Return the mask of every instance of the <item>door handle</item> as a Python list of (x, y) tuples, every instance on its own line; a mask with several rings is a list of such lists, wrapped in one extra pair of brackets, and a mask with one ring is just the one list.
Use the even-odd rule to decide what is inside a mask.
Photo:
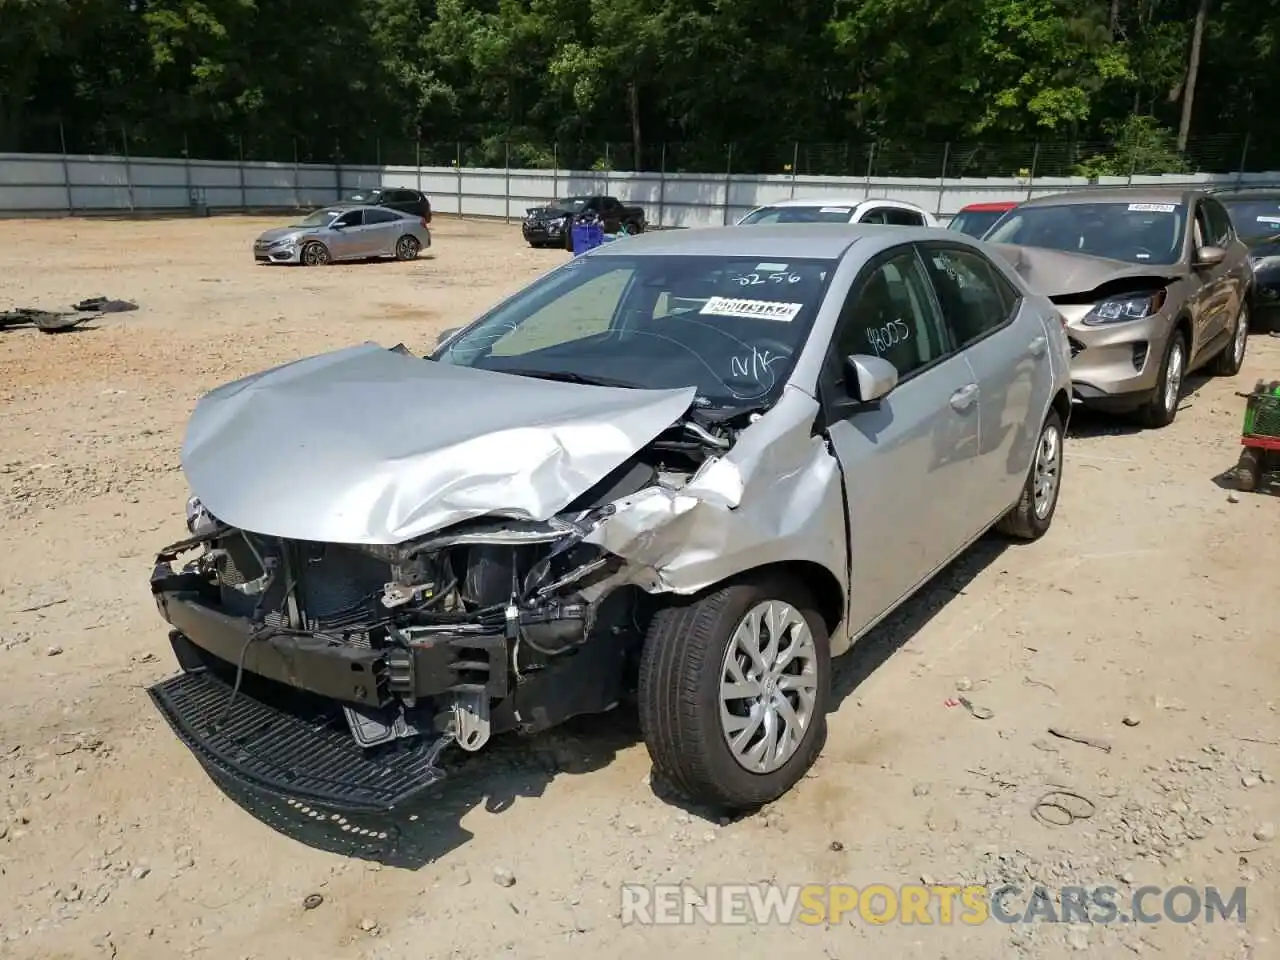
[(1047, 343), (1046, 337), (1037, 337), (1030, 342), (1028, 349), (1032, 356), (1040, 356), (1044, 354)]
[(963, 411), (968, 409), (972, 404), (978, 392), (978, 388), (977, 384), (969, 384), (954, 392), (949, 399), (950, 406), (957, 411)]

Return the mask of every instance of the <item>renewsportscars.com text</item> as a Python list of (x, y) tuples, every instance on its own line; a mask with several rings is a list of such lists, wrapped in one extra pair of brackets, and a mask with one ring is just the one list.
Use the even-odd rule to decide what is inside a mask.
[(870, 924), (979, 925), (993, 921), (1007, 924), (1030, 923), (1185, 923), (1246, 920), (1246, 889), (1238, 886), (1225, 894), (1214, 887), (1197, 888), (1185, 885), (1169, 887), (1143, 886), (1126, 895), (1113, 886), (1063, 886), (899, 885), (875, 884), (860, 888), (845, 884), (774, 885), (766, 884), (730, 884), (705, 886), (624, 884), (621, 888), (621, 919), (624, 924), (653, 925), (684, 924), (785, 924), (825, 925), (862, 922)]

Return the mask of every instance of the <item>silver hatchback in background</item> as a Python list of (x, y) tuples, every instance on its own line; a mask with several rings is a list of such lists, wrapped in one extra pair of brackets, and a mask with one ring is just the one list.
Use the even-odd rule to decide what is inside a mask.
[(1074, 400), (1087, 406), (1120, 413), (1137, 411), (1148, 427), (1163, 427), (1175, 419), (1186, 374), (1207, 365), (1214, 374), (1232, 376), (1240, 370), (1247, 344), (1252, 276), (1248, 247), (1240, 241), (1223, 206), (1204, 192), (1180, 188), (1137, 187), (1074, 192), (1031, 199), (1008, 213), (985, 236), (1035, 290), (1049, 297), (1064, 315), (1071, 344)]
[(336, 261), (393, 257), (398, 260), (412, 260), (432, 244), (427, 222), (420, 216), (379, 206), (342, 204), (319, 209), (292, 225), (266, 231), (257, 238), (253, 248), (255, 260), (259, 262), (321, 266)]

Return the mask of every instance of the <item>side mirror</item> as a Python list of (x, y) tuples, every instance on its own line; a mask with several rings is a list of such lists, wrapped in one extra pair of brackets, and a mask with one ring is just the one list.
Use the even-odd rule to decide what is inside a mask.
[(345, 228), (345, 224), (336, 221), (330, 224), (330, 229), (336, 231), (340, 231)]
[(452, 327), (442, 331), (437, 335), (436, 346), (438, 347), (442, 345), (451, 337), (460, 330), (463, 328), (459, 327)]
[(1197, 249), (1194, 260), (1194, 266), (1198, 268), (1214, 267), (1222, 263), (1226, 256), (1226, 249), (1214, 246), (1205, 246)]
[(844, 365), (845, 387), (849, 398), (859, 403), (871, 403), (882, 398), (895, 388), (898, 382), (899, 375), (895, 366), (883, 358), (867, 355), (854, 354), (847, 357)]

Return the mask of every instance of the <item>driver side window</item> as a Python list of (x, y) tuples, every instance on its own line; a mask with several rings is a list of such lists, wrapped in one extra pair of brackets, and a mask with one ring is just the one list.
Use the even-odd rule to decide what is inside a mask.
[(908, 248), (879, 264), (852, 293), (843, 310), (836, 337), (836, 346), (842, 372), (844, 358), (852, 354), (878, 356), (893, 363), (902, 379), (941, 358), (946, 352), (942, 321), (930, 291), (930, 281), (914, 251)]
[(593, 277), (529, 316), (517, 328), (497, 329), (489, 355), (510, 357), (519, 356), (606, 332), (611, 328), (613, 319), (633, 273), (630, 268), (619, 268)]
[(356, 227), (361, 225), (362, 219), (363, 211), (359, 210), (353, 210), (344, 214), (335, 221), (333, 225), (344, 227)]

